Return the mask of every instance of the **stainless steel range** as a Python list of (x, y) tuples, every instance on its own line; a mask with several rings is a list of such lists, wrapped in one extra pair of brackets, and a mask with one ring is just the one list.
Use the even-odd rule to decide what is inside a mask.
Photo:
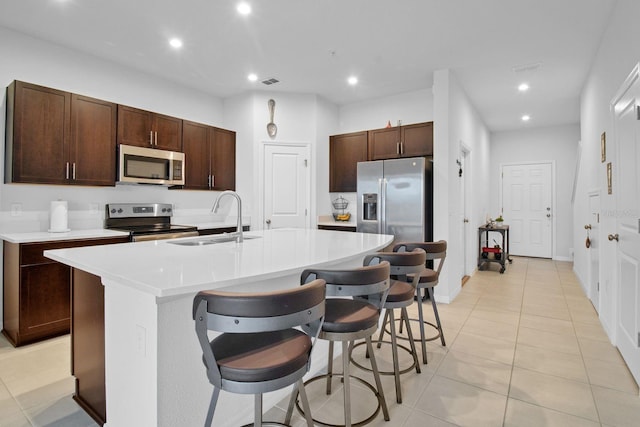
[(197, 227), (171, 224), (171, 217), (173, 213), (173, 205), (161, 203), (118, 203), (105, 205), (105, 228), (115, 230), (126, 231), (130, 233), (130, 240), (134, 242), (141, 241), (167, 239), (196, 236), (198, 235)]

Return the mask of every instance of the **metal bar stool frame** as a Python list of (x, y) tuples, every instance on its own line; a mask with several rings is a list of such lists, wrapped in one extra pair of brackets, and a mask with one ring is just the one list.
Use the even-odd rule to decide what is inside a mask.
[[(408, 314), (407, 308), (413, 304), (413, 298), (420, 274), (424, 270), (426, 261), (426, 254), (424, 250), (417, 248), (410, 252), (381, 252), (365, 257), (364, 264), (369, 265), (374, 262), (386, 261), (390, 263), (390, 276), (391, 284), (389, 294), (382, 308), (386, 311), (378, 339), (377, 347), (380, 348), (382, 343), (392, 344), (393, 371), (379, 371), (383, 375), (393, 375), (394, 377), (397, 403), (402, 403), (402, 396), (400, 375), (408, 372), (415, 368), (417, 374), (421, 372)], [(398, 344), (395, 325), (396, 321), (394, 313), (395, 309), (401, 309), (400, 326), (404, 321), (409, 339), (410, 349)], [(413, 363), (404, 369), (400, 369), (399, 363), (398, 348), (402, 348), (412, 356)], [(389, 324), (390, 341), (383, 341), (385, 330), (384, 325)], [(407, 275), (412, 275), (413, 279), (410, 286), (407, 286)], [(362, 368), (367, 369), (355, 362), (353, 363)], [(398, 289), (398, 293), (394, 292), (394, 287)]]
[[(356, 306), (370, 306), (379, 313), (372, 325), (362, 329), (343, 331), (329, 331), (325, 329), (329, 321), (325, 322), (319, 335), (319, 339), (329, 340), (327, 373), (309, 379), (304, 384), (308, 384), (326, 377), (326, 395), (331, 394), (331, 380), (333, 376), (341, 376), (343, 383), (344, 405), (344, 416), (345, 424), (330, 424), (314, 419), (315, 423), (330, 427), (355, 427), (364, 425), (372, 421), (382, 408), (385, 422), (390, 419), (375, 357), (370, 358), (373, 374), (376, 385), (375, 389), (366, 381), (350, 374), (350, 354), (355, 340), (364, 339), (369, 351), (373, 353), (372, 337), (378, 328), (378, 321), (380, 312), (389, 291), (389, 275), (390, 267), (388, 262), (378, 260), (377, 264), (349, 270), (311, 269), (304, 270), (301, 276), (301, 284), (306, 283), (310, 280), (322, 279), (326, 282), (327, 308), (327, 319), (329, 319), (332, 303), (350, 301)], [(366, 419), (352, 423), (351, 418), (351, 400), (350, 379), (355, 379), (369, 388), (376, 396), (378, 403), (376, 410)], [(333, 372), (333, 344), (338, 341), (342, 343), (342, 358), (343, 370), (342, 374)], [(357, 299), (366, 296), (368, 300)], [(302, 413), (302, 409), (297, 405), (298, 410)], [(344, 276), (349, 276), (345, 281)]]
[[(311, 353), (324, 320), (325, 306), (325, 284), (323, 280), (315, 280), (305, 286), (279, 291), (256, 293), (242, 293), (215, 291), (203, 291), (198, 293), (194, 299), (193, 311), (196, 333), (203, 352), (203, 359), (209, 381), (214, 387), (204, 427), (211, 426), (218, 398), (221, 390), (239, 394), (254, 394), (254, 426), (259, 427), (266, 425), (284, 425), (280, 423), (262, 423), (262, 394), (283, 388), (293, 384), (292, 398), (285, 420), (286, 425), (290, 424), (293, 408), (293, 398), (299, 394), (308, 415), (306, 419), (308, 427), (313, 426), (309, 405), (302, 378), (309, 371), (311, 360)], [(226, 335), (232, 339), (249, 333), (254, 338), (268, 337), (274, 334), (282, 334), (283, 340), (270, 343), (267, 347), (282, 346), (284, 342), (297, 338), (306, 341), (304, 352), (294, 366), (286, 368), (280, 367), (276, 368), (283, 375), (252, 373), (250, 367), (242, 374), (253, 375), (253, 380), (240, 380), (225, 373), (225, 366), (221, 366), (221, 361), (216, 359), (214, 348), (217, 339)], [(209, 330), (223, 333), (212, 340), (207, 336)], [(234, 369), (238, 372), (244, 368), (236, 366), (226, 366), (227, 370)], [(308, 333), (293, 328), (304, 326)]]
[[(426, 267), (419, 280), (416, 289), (416, 299), (418, 306), (418, 319), (409, 319), (414, 321), (418, 321), (420, 326), (420, 339), (423, 358), (423, 363), (427, 365), (427, 357), (426, 342), (435, 340), (440, 338), (442, 346), (446, 346), (442, 325), (435, 300), (433, 288), (439, 283), (439, 279), (446, 257), (447, 243), (444, 239), (434, 242), (402, 242), (394, 245), (393, 252), (400, 252), (411, 251), (417, 248), (423, 249), (426, 253), (427, 257), (427, 261), (437, 262), (435, 269)], [(421, 289), (425, 289), (431, 301), (436, 324), (424, 320), (422, 303), (423, 299)], [(430, 337), (426, 337), (424, 327), (425, 324), (435, 328), (438, 333), (434, 336)], [(408, 338), (400, 337), (403, 340)]]

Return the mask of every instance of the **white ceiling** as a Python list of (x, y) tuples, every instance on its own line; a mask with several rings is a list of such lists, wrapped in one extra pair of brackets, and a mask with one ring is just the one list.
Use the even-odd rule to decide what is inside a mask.
[[(21, 32), (86, 52), (224, 97), (252, 90), (316, 93), (339, 105), (432, 87), (433, 70), (449, 68), (455, 73), (487, 125), (493, 131), (579, 122), (579, 95), (616, 0), (248, 0), (254, 10), (250, 16), (240, 16), (236, 11), (237, 0), (3, 0), (0, 4), (0, 25)], [(271, 86), (248, 82), (247, 75), (253, 71), (261, 79), (275, 77), (281, 82)], [(174, 36), (183, 39), (184, 47), (178, 52), (168, 46), (167, 39)], [(523, 81), (530, 82), (531, 90), (525, 94), (518, 93), (516, 87)], [(351, 74), (359, 76), (359, 84), (354, 87), (347, 86), (346, 79)], [(538, 63), (538, 69), (514, 72), (514, 68), (525, 68)], [(519, 118), (525, 112), (533, 118), (524, 125)]]

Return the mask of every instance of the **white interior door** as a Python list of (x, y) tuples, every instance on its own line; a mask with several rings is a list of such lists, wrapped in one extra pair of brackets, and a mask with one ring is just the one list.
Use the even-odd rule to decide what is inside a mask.
[(599, 234), (600, 230), (599, 224), (600, 218), (600, 198), (598, 193), (589, 195), (590, 222), (586, 225), (587, 231), (587, 235), (590, 241), (589, 252), (588, 281), (589, 285), (589, 297), (596, 311), (599, 311), (599, 300), (600, 296), (599, 287), (599, 272), (600, 268), (599, 253), (601, 247)]
[(637, 65), (613, 102), (612, 110), (614, 117), (614, 150), (607, 151), (615, 155), (612, 159), (612, 193), (615, 203), (615, 230), (608, 235), (609, 250), (614, 251), (617, 262), (616, 274), (614, 280), (617, 297), (616, 317), (616, 343), (636, 381), (640, 382), (640, 174), (637, 169), (640, 164), (640, 69)]
[(298, 228), (308, 228), (310, 224), (310, 149), (308, 145), (276, 144), (264, 144), (264, 178), (263, 182), (264, 208), (264, 229), (289, 227)]
[(551, 163), (540, 163), (536, 164), (527, 164), (505, 165), (502, 169), (502, 208), (504, 221), (510, 228), (510, 254), (515, 255), (548, 258), (552, 258), (552, 218), (553, 214), (552, 197), (552, 170)]

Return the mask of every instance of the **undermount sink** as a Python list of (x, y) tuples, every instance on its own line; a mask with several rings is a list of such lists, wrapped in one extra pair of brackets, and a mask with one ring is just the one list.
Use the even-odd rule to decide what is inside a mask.
[[(167, 243), (176, 245), (185, 246), (201, 246), (235, 241), (238, 237), (234, 235), (222, 234), (223, 235), (205, 236), (199, 238), (186, 240), (168, 241)], [(250, 240), (260, 238), (260, 236), (243, 235), (243, 240)]]

